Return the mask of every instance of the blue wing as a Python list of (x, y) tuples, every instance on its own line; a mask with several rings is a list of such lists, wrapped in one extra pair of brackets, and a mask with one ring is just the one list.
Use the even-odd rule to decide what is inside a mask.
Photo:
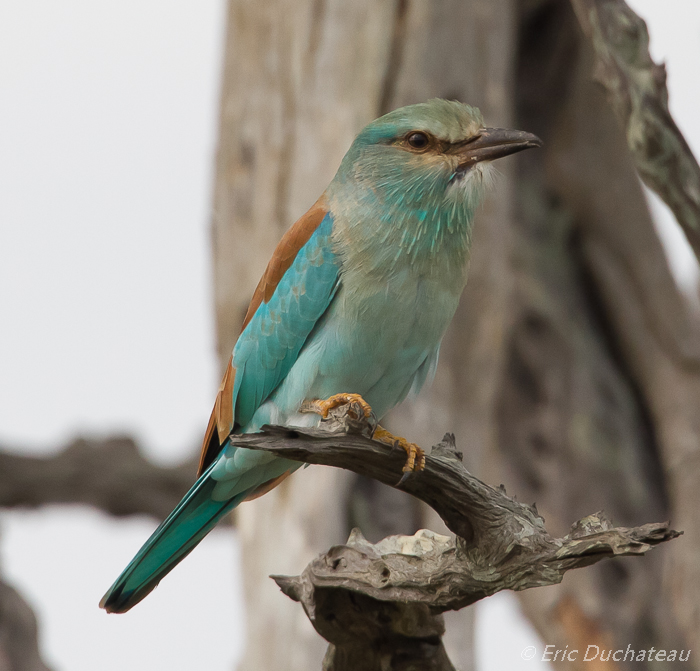
[(244, 430), (256, 411), (288, 374), (307, 338), (317, 322), (329, 306), (338, 287), (338, 261), (332, 249), (332, 216), (328, 212), (306, 243), (298, 252), (291, 265), (279, 281), (269, 301), (261, 303), (241, 334), (234, 348), (232, 362), (236, 375), (233, 393), (234, 423)]

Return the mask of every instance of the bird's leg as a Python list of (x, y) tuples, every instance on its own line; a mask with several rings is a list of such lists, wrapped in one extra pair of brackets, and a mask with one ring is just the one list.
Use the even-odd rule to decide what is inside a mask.
[(396, 436), (381, 426), (377, 426), (373, 435), (373, 439), (388, 445), (395, 446), (399, 446), (407, 452), (407, 459), (402, 471), (406, 474), (422, 470), (425, 468), (425, 453), (419, 446), (406, 440), (405, 438)]
[[(373, 439), (384, 444), (403, 448), (407, 454), (407, 460), (402, 470), (404, 474), (403, 481), (409, 473), (420, 471), (425, 468), (425, 453), (419, 446), (406, 440), (405, 438), (396, 436), (384, 428), (377, 426), (372, 436)], [(305, 401), (300, 408), (301, 412), (311, 412), (321, 415), (324, 419), (328, 417), (330, 410), (343, 405), (350, 404), (355, 405), (368, 418), (372, 412), (371, 406), (359, 394), (351, 393), (339, 393), (324, 400), (318, 399), (311, 401)]]
[(372, 410), (370, 406), (359, 394), (351, 393), (340, 393), (332, 396), (325, 400), (318, 399), (311, 401), (305, 401), (300, 408), (301, 412), (311, 412), (321, 415), (324, 419), (328, 417), (329, 411), (339, 406), (353, 404), (359, 407), (366, 418), (370, 417)]

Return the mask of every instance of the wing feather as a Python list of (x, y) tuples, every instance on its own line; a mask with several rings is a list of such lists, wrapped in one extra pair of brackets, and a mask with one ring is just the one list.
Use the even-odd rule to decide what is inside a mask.
[(233, 393), (237, 369), (233, 368), (231, 355), (218, 391), (213, 410), (206, 430), (197, 473), (198, 478), (212, 462), (231, 431), (233, 427)]
[(322, 222), (328, 211), (325, 195), (322, 195), (314, 204), (285, 234), (276, 248), (270, 261), (255, 291), (244, 320), (242, 330), (244, 330), (252, 319), (258, 308), (263, 301), (267, 303), (271, 300), (280, 281), (295, 260), (298, 254)]
[(200, 476), (217, 456), (234, 426), (245, 426), (257, 409), (287, 375), (307, 337), (333, 298), (338, 284), (338, 264), (331, 243), (332, 218), (323, 195), (286, 233), (278, 245), (255, 291), (244, 320), (243, 327), (224, 374), (204, 438), (198, 472)]

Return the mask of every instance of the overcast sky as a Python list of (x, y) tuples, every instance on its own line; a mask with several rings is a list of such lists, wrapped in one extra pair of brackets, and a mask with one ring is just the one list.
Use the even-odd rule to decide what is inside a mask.
[[(0, 445), (37, 452), (53, 448), (77, 434), (105, 435), (117, 431), (136, 435), (153, 458), (171, 462), (191, 453), (206, 424), (216, 385), (208, 232), (224, 18), (224, 0), (63, 0), (0, 1)], [(114, 521), (90, 509), (54, 509), (31, 513), (13, 512), (0, 515), (2, 570), (32, 602), (40, 617), (43, 650), (56, 671), (179, 669), (230, 670), (240, 650), (242, 619), (236, 579), (229, 567), (237, 560), (233, 533), (215, 533), (159, 587), (159, 599), (147, 600), (126, 617), (109, 617), (96, 608), (97, 600), (153, 529), (153, 520)], [(695, 0), (635, 0), (630, 4), (650, 21), (653, 56), (668, 63), (672, 111), (695, 152), (700, 154), (700, 88), (697, 71), (700, 60), (700, 4)], [(537, 667), (519, 659), (523, 646), (539, 643), (530, 629), (507, 624), (517, 616), (510, 596), (489, 599), (480, 609), (480, 658), (483, 671)], [(654, 204), (678, 279), (687, 288), (697, 283), (697, 267), (672, 219)]]

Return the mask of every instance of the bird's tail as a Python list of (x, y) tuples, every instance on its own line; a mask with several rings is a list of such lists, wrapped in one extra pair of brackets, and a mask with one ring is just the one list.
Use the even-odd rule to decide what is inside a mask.
[(238, 505), (248, 494), (247, 490), (225, 500), (216, 500), (211, 496), (217, 482), (210, 477), (211, 466), (197, 481), (174, 510), (152, 535), (101, 600), (100, 607), (111, 613), (124, 613), (146, 597), (157, 585), (160, 580), (187, 556), (224, 515)]

